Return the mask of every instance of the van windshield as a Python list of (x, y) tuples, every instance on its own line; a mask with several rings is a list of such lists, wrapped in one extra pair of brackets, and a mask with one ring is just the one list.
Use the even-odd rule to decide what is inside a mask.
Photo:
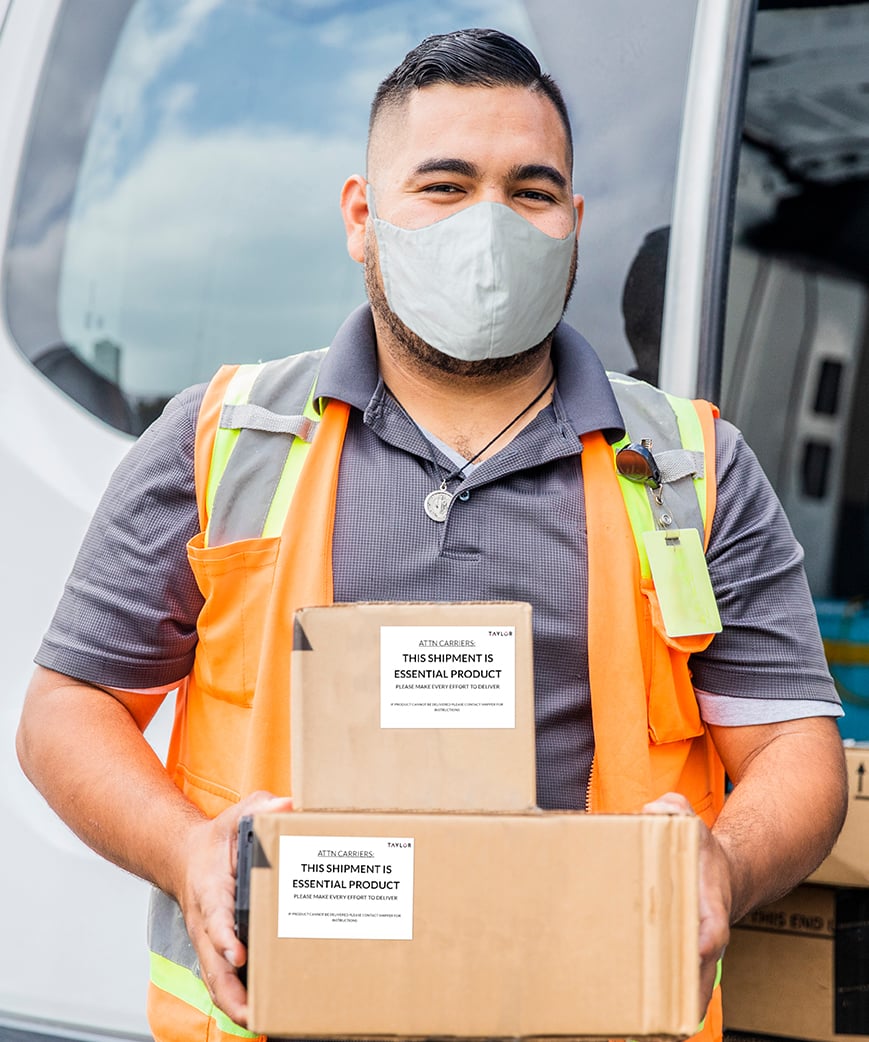
[(342, 182), (352, 173), (363, 172), (368, 106), (379, 81), (423, 36), (469, 25), (493, 25), (528, 43), (565, 91), (576, 137), (575, 187), (587, 197), (579, 280), (568, 318), (589, 337), (612, 368), (629, 369), (634, 363), (621, 312), (622, 291), (631, 262), (650, 231), (668, 226), (695, 3), (649, 4), (647, 0), (445, 0), (426, 5), (398, 0), (66, 0), (62, 7), (33, 120), (5, 257), (6, 316), (20, 351), (72, 397), (116, 428), (138, 434), (179, 388), (208, 378), (220, 362), (265, 359), (325, 345), (364, 293), (361, 271), (347, 255), (338, 203)]

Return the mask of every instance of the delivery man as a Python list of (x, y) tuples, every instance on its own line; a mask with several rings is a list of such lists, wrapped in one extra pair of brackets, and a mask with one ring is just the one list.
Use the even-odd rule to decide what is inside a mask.
[[(157, 1039), (245, 1038), (246, 993), (237, 973), (247, 954), (232, 930), (236, 825), (243, 813), (291, 809), (286, 753), (293, 609), (306, 604), (364, 600), (523, 600), (533, 605), (539, 803), (546, 808), (697, 813), (703, 820), (700, 944), (703, 1005), (709, 1002), (731, 922), (796, 885), (822, 861), (841, 827), (846, 796), (843, 754), (834, 718), (842, 712), (827, 670), (798, 548), (775, 496), (737, 432), (706, 405), (681, 402), (627, 378), (608, 378), (588, 343), (560, 320), (573, 283), (584, 201), (571, 190), (572, 140), (562, 94), (525, 47), (499, 32), (474, 29), (426, 39), (382, 82), (372, 106), (367, 171), (346, 181), (341, 201), (350, 255), (363, 266), (369, 304), (348, 317), (328, 351), (253, 367), (223, 369), (209, 387), (184, 391), (133, 448), (105, 492), (43, 646), (22, 716), (17, 747), (23, 768), (63, 819), (95, 850), (158, 888), (151, 925), (152, 981), (149, 1015)], [(683, 562), (687, 575), (710, 577), (713, 594), (686, 636), (661, 621), (680, 596), (679, 584), (654, 583), (640, 548), (646, 527), (665, 536), (681, 503), (707, 546)], [(168, 690), (181, 686), (167, 769), (141, 735)], [(717, 999), (704, 1022), (705, 1038), (721, 1034)], [(723, 805), (723, 768), (734, 786)]]

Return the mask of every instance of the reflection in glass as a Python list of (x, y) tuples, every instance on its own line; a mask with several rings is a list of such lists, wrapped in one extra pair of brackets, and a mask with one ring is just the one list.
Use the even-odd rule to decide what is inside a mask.
[(577, 187), (587, 199), (578, 288), (568, 316), (600, 348), (613, 368), (634, 364), (622, 327), (621, 292), (631, 261), (650, 230), (668, 224), (683, 91), (694, 5), (650, 5), (644, 0), (445, 0), (434, 6), (391, 0), (65, 0), (45, 80), (6, 258), (8, 320), (16, 340), (36, 366), (85, 406), (122, 430), (139, 432), (178, 388), (207, 379), (221, 361), (250, 361), (322, 346), (364, 294), (361, 272), (347, 255), (338, 201), (344, 178), (363, 169), (368, 106), (378, 82), (421, 37), (467, 25), (494, 25), (529, 43), (565, 90), (577, 134)]

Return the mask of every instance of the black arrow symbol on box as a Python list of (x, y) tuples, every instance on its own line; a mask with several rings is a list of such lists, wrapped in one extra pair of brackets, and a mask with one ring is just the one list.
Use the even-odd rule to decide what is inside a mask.
[(865, 765), (861, 762), (857, 768), (856, 772), (858, 777), (857, 784), (857, 794), (861, 795), (863, 791), (863, 777), (865, 773)]

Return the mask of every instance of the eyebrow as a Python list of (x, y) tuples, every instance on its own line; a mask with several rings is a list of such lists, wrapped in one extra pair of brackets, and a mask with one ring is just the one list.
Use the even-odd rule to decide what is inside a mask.
[(474, 178), (479, 172), (478, 167), (472, 162), (456, 158), (443, 158), (426, 160), (413, 169), (413, 175), (417, 176), (435, 173), (451, 173)]
[[(479, 169), (476, 164), (459, 158), (439, 157), (424, 161), (414, 168), (412, 176), (421, 176), (440, 173), (451, 173), (471, 178), (479, 176)], [(568, 189), (568, 183), (562, 172), (547, 164), (523, 164), (514, 166), (509, 172), (508, 177), (510, 181), (544, 180), (563, 191)]]
[(524, 164), (512, 168), (509, 175), (511, 180), (515, 181), (538, 180), (545, 180), (562, 190), (567, 190), (569, 186), (567, 181), (563, 174), (555, 168), (546, 164)]

